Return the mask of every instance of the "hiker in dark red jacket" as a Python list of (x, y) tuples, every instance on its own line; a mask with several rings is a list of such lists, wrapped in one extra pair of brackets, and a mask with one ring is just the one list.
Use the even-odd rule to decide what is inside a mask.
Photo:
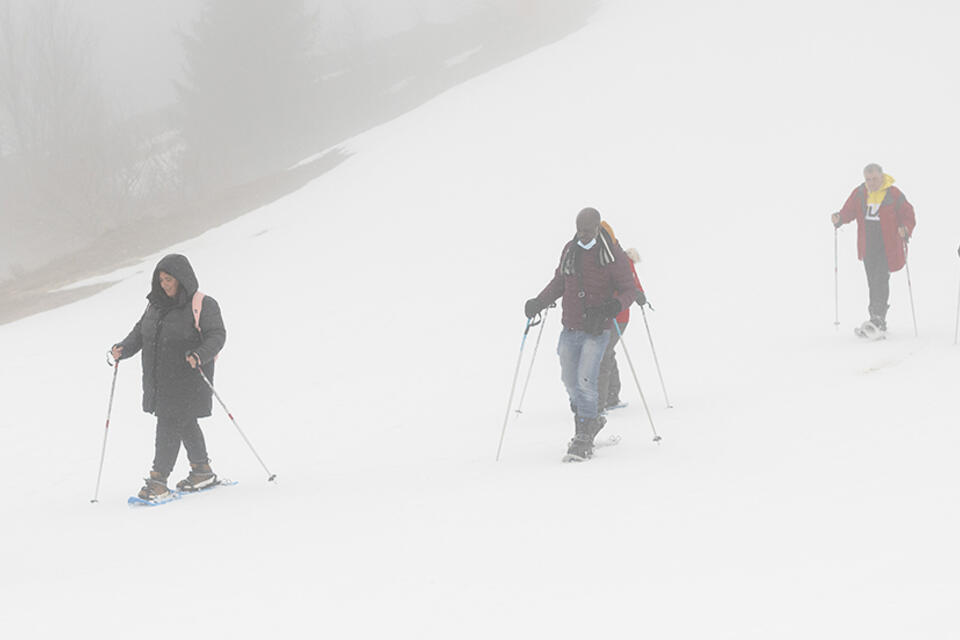
[(575, 412), (575, 437), (570, 443), (564, 461), (582, 461), (592, 456), (594, 437), (606, 422), (599, 414), (598, 378), (600, 366), (612, 329), (612, 319), (636, 300), (637, 294), (624, 252), (601, 227), (600, 214), (592, 207), (579, 212), (576, 221), (577, 234), (563, 249), (554, 277), (538, 296), (525, 303), (525, 315), (531, 319), (562, 295), (562, 330), (558, 347), (562, 379)]
[(890, 273), (904, 268), (906, 255), (905, 247), (916, 225), (914, 209), (900, 190), (893, 185), (895, 179), (883, 173), (881, 166), (872, 162), (863, 169), (865, 182), (854, 189), (839, 212), (832, 214), (831, 219), (836, 228), (856, 219), (858, 231), (858, 258), (864, 262), (869, 291), (868, 320), (882, 336), (887, 327), (885, 319), (888, 307)]
[[(114, 360), (130, 358), (142, 349), (143, 389), (143, 411), (157, 416), (155, 456), (150, 476), (138, 495), (141, 499), (155, 501), (167, 498), (170, 494), (165, 482), (174, 467), (182, 441), (186, 449), (191, 466), (190, 475), (176, 486), (179, 490), (192, 491), (214, 484), (218, 480), (210, 467), (205, 441), (196, 418), (211, 416), (212, 392), (195, 369), (200, 366), (209, 380), (213, 381), (215, 358), (225, 343), (226, 335), (218, 302), (210, 296), (197, 297), (198, 281), (187, 258), (175, 253), (161, 259), (154, 271), (146, 310), (127, 337), (111, 349)], [(199, 313), (195, 316), (194, 304), (199, 304)]]

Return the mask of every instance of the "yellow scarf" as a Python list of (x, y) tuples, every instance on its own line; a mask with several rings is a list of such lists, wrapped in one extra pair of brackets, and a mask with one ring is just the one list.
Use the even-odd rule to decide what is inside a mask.
[(883, 177), (884, 179), (882, 185), (878, 190), (872, 192), (868, 192), (867, 204), (874, 204), (878, 205), (882, 203), (889, 187), (892, 186), (895, 180), (890, 176), (885, 173)]

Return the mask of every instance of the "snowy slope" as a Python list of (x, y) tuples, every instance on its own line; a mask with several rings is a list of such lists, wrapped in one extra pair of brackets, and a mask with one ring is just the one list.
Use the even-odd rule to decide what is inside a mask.
[[(348, 143), (349, 161), (294, 194), (176, 248), (192, 259), (203, 289), (220, 300), (229, 334), (216, 386), (278, 481), (274, 486), (221, 411), (203, 423), (215, 470), (241, 484), (157, 509), (133, 511), (125, 505), (152, 459), (153, 422), (139, 410), (139, 359), (122, 363), (99, 504), (91, 506), (111, 373), (102, 356), (139, 318), (156, 255), (96, 297), (1, 327), (0, 460), (9, 477), (0, 543), (4, 637), (58, 637), (78, 629), (105, 637), (492, 637), (817, 638), (956, 638), (960, 526), (956, 381), (960, 352), (952, 344), (958, 273), (951, 153), (957, 145), (956, 8), (945, 3), (685, 3), (609, 2), (583, 31), (447, 93), (421, 108)], [(522, 416), (510, 421), (501, 462), (493, 461), (523, 325), (522, 304), (548, 281), (580, 207), (595, 205), (642, 257), (639, 273), (657, 312), (648, 313), (674, 409), (665, 409), (639, 314), (625, 336), (663, 442), (656, 446), (621, 353), (626, 408), (612, 415), (608, 428), (625, 439), (584, 466), (558, 464), (571, 430), (555, 354), (557, 313), (549, 318)], [(910, 265), (921, 337), (913, 337), (904, 273), (893, 275), (889, 341), (858, 343), (850, 330), (865, 317), (866, 288), (851, 226), (840, 231), (841, 330), (833, 322), (833, 232), (828, 221), (872, 160), (884, 164), (919, 212)]]

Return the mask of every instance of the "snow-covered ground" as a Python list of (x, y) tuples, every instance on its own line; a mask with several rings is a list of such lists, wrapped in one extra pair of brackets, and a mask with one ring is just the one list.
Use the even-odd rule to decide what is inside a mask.
[[(408, 115), (350, 141), (350, 160), (291, 196), (174, 248), (192, 259), (203, 290), (220, 300), (229, 335), (216, 372), (218, 389), (278, 482), (272, 483), (221, 410), (203, 423), (215, 470), (240, 484), (154, 509), (127, 508), (152, 458), (154, 420), (141, 412), (139, 358), (121, 364), (99, 504), (92, 503), (111, 373), (103, 355), (139, 318), (156, 256), (117, 275), (117, 285), (81, 302), (0, 327), (0, 461), (7, 476), (0, 540), (0, 631), (9, 638), (97, 637), (553, 638), (956, 638), (960, 553), (960, 436), (956, 387), (960, 350), (952, 345), (958, 278), (954, 150), (958, 147), (957, 8), (946, 2), (644, 3), (610, 0), (583, 31), (446, 93)], [(572, 429), (555, 354), (559, 314), (550, 314), (522, 416), (510, 419), (500, 463), (494, 457), (524, 323), (522, 304), (548, 281), (582, 206), (595, 206), (643, 259), (638, 270), (656, 311), (648, 314), (674, 409), (666, 409), (639, 313), (625, 335), (663, 443), (656, 445), (621, 352), (626, 408), (612, 414), (607, 429), (624, 440), (584, 465), (559, 464)], [(910, 264), (920, 337), (914, 339), (904, 272), (893, 275), (890, 340), (869, 344), (854, 339), (851, 328), (865, 318), (866, 285), (850, 225), (840, 235), (840, 330), (833, 328), (833, 232), (827, 216), (840, 207), (868, 162), (881, 162), (918, 210)], [(182, 453), (173, 482), (187, 472)]]

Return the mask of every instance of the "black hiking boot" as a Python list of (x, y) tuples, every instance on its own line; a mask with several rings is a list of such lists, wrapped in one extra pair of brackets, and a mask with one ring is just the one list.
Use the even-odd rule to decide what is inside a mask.
[(592, 437), (596, 437), (596, 436), (604, 427), (606, 423), (606, 417), (599, 415), (593, 422), (591, 429), (591, 433)]
[(191, 471), (185, 479), (177, 483), (177, 490), (185, 492), (190, 492), (197, 491), (216, 484), (218, 479), (215, 473), (213, 473), (208, 461), (201, 463), (191, 463)]
[(586, 419), (586, 418), (575, 417), (576, 433), (574, 437), (568, 445), (568, 449), (566, 454), (561, 461), (566, 462), (581, 462), (590, 459), (593, 455), (594, 441), (594, 437), (605, 424), (605, 419), (601, 418)]
[(890, 305), (883, 305), (878, 307), (868, 307), (869, 321), (878, 329), (882, 332), (886, 332), (887, 328), (885, 318)]
[(166, 476), (163, 476), (157, 472), (151, 470), (150, 477), (145, 479), (145, 485), (139, 492), (137, 497), (143, 500), (154, 502), (169, 498), (171, 495), (170, 491), (166, 485)]
[(563, 462), (580, 462), (585, 461), (591, 458), (593, 454), (593, 438), (586, 434), (578, 434), (570, 441), (567, 452), (563, 459)]
[(870, 318), (870, 321), (881, 333), (885, 333), (887, 329), (885, 318), (881, 316), (874, 316)]

